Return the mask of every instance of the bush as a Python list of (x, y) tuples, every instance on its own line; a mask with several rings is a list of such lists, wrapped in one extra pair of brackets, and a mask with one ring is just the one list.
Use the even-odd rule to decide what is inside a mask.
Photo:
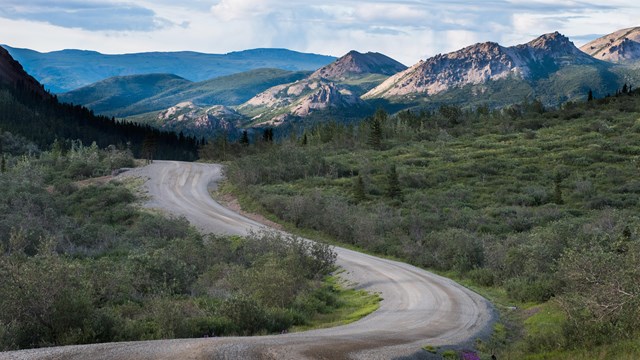
[(506, 281), (504, 285), (508, 296), (512, 299), (521, 302), (545, 302), (555, 295), (556, 283), (550, 279), (533, 279), (525, 277), (515, 277)]
[(495, 282), (495, 276), (493, 272), (489, 269), (485, 268), (477, 268), (467, 272), (466, 276), (476, 284), (483, 286), (493, 286)]

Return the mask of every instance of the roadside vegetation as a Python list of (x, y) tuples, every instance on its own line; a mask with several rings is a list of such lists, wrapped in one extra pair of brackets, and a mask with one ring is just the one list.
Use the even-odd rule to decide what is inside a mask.
[(47, 346), (103, 342), (210, 336), (279, 333), (293, 327), (317, 324), (317, 318), (345, 307), (345, 297), (336, 285), (323, 281), (334, 268), (335, 254), (327, 245), (304, 242), (294, 237), (284, 238), (276, 233), (259, 233), (246, 237), (225, 237), (199, 234), (182, 218), (168, 218), (142, 209), (136, 205), (136, 195), (123, 183), (90, 180), (96, 177), (108, 175), (115, 169), (134, 166), (131, 152), (112, 147), (102, 150), (95, 145), (85, 146), (80, 142), (55, 142), (50, 151), (41, 151), (25, 139), (3, 131), (0, 135), (1, 170), (0, 176), (0, 292), (0, 351)]
[(236, 195), (249, 200), (267, 214), (304, 231), (318, 231), (340, 243), (399, 259), (455, 277), (490, 297), (504, 315), (493, 339), (477, 346), (487, 354), (496, 354), (500, 358), (584, 358), (586, 354), (605, 354), (597, 357), (636, 358), (640, 355), (637, 326), (640, 322), (640, 180), (640, 93), (626, 88), (615, 95), (582, 103), (566, 103), (559, 109), (545, 109), (541, 102), (533, 100), (496, 111), (484, 106), (468, 109), (445, 105), (434, 111), (404, 111), (392, 117), (381, 110), (361, 123), (346, 125), (331, 121), (301, 133), (266, 135), (261, 139), (230, 144), (223, 139), (211, 142), (200, 151), (201, 158), (229, 161), (226, 174)]

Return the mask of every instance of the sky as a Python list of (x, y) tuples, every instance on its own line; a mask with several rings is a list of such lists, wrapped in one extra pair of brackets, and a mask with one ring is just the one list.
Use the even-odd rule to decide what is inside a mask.
[(567, 36), (578, 46), (597, 37), (627, 27), (640, 26), (640, 2), (629, 0), (586, 0), (574, 1), (552, 0), (523, 1), (515, 0), (232, 0), (0, 0), (0, 43), (44, 52), (71, 48), (91, 50), (112, 54), (154, 51), (176, 51), (187, 50), (211, 53), (224, 53), (255, 48), (281, 48), (340, 57), (351, 50), (380, 52), (408, 65), (437, 54), (453, 51), (478, 42), (494, 41), (506, 46), (525, 43), (542, 34), (557, 31)]

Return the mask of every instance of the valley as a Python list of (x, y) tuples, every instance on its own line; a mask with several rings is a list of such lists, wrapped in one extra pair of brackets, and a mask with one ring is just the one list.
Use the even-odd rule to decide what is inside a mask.
[[(415, 112), (436, 110), (440, 107), (453, 105), (467, 110), (479, 107), (499, 108), (519, 103), (526, 99), (541, 101), (544, 106), (555, 107), (569, 101), (584, 100), (590, 89), (597, 98), (614, 93), (625, 84), (639, 83), (637, 56), (632, 44), (622, 48), (616, 43), (624, 40), (635, 45), (637, 28), (617, 32), (578, 49), (568, 38), (558, 32), (545, 34), (525, 44), (507, 47), (491, 42), (479, 43), (451, 53), (438, 55), (419, 62), (409, 68), (383, 54), (352, 51), (312, 72), (285, 70), (299, 63), (294, 62), (288, 66), (274, 62), (281, 68), (259, 68), (195, 82), (179, 77), (181, 73), (147, 74), (140, 68), (137, 75), (108, 78), (72, 91), (57, 94), (60, 100), (86, 106), (100, 114), (200, 137), (212, 138), (223, 135), (237, 140), (244, 128), (252, 133), (268, 127), (280, 128), (282, 133), (339, 117), (346, 122), (355, 122), (381, 108), (393, 113), (408, 109)], [(603, 47), (606, 41), (610, 53), (618, 55), (592, 57), (594, 51)], [(31, 65), (37, 73), (39, 61), (32, 60)], [(169, 55), (163, 53), (160, 64), (165, 64)], [(175, 109), (189, 107), (188, 113)], [(252, 66), (261, 66), (255, 60)], [(310, 61), (305, 69), (313, 67)]]
[[(632, 359), (640, 356), (638, 325), (640, 321), (640, 238), (638, 166), (640, 155), (640, 27), (620, 29), (577, 46), (561, 32), (551, 32), (508, 46), (488, 40), (405, 65), (382, 53), (351, 50), (338, 57), (267, 47), (215, 55), (188, 51), (109, 54), (83, 50), (43, 52), (3, 45), (0, 49), (0, 189), (0, 359), (160, 359), (164, 358), (391, 359)], [(254, 213), (277, 225), (277, 231), (218, 204), (210, 193), (236, 200), (243, 213)]]

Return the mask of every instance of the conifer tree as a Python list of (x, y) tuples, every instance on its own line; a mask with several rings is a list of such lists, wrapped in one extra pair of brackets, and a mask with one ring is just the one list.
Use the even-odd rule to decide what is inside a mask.
[(368, 143), (373, 149), (380, 150), (382, 147), (382, 139), (383, 135), (382, 130), (382, 123), (386, 120), (387, 116), (386, 112), (379, 108), (374, 116), (370, 121), (370, 129)]
[(249, 139), (247, 130), (243, 130), (242, 135), (240, 140), (240, 144), (245, 145), (245, 146), (249, 145)]
[(392, 199), (402, 200), (402, 196), (397, 169), (394, 163), (389, 169), (387, 176), (387, 196)]
[(353, 194), (356, 201), (359, 202), (366, 200), (366, 194), (364, 181), (361, 175), (358, 175), (354, 183)]
[(588, 102), (593, 101), (593, 93), (591, 89), (590, 88), (588, 92), (588, 96), (587, 100)]
[(553, 196), (554, 203), (560, 205), (564, 203), (564, 201), (562, 195), (562, 191), (561, 187), (562, 177), (560, 174), (556, 174), (554, 181), (554, 198)]
[(5, 173), (6, 171), (6, 158), (4, 153), (1, 154), (0, 172), (1, 173)]

